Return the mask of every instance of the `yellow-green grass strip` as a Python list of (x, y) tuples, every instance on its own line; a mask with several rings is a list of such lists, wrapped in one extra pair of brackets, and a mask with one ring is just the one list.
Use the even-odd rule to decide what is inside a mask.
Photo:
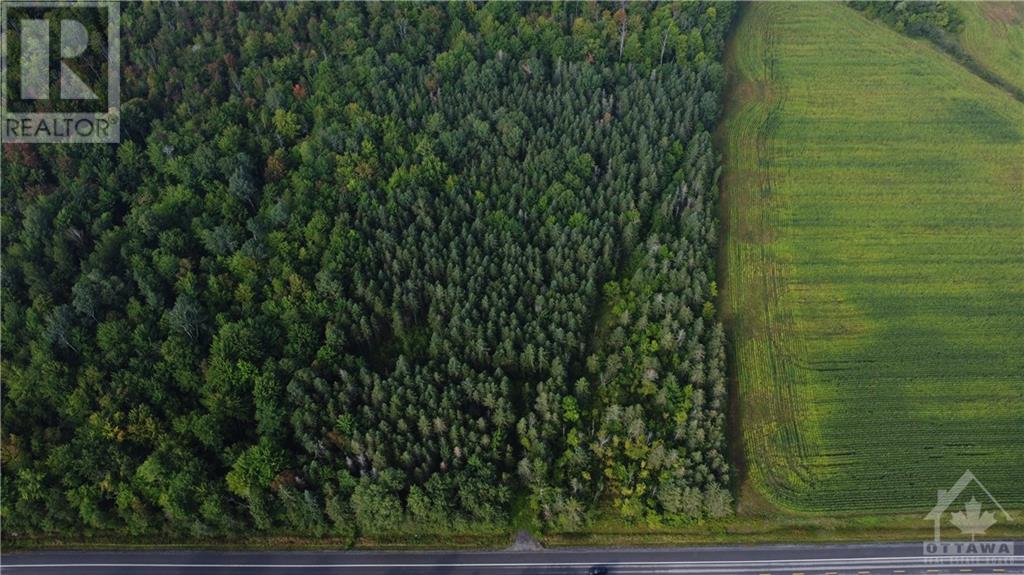
[(965, 24), (960, 36), (964, 49), (977, 63), (997, 76), (1003, 81), (1024, 91), (1024, 2), (965, 2), (954, 4), (964, 18)]

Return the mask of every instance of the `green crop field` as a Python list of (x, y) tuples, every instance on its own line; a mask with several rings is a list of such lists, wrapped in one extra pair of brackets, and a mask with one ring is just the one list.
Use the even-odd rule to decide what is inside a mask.
[(1024, 172), (1024, 105), (974, 75), (925, 40), (912, 40), (838, 3), (749, 4), (736, 32), (731, 63), (736, 72), (723, 129), (725, 150), (723, 270), (725, 318), (732, 337), (746, 473), (740, 504), (801, 511), (862, 512), (925, 509), (969, 467), (1006, 507), (1024, 504)]
[(960, 38), (964, 48), (973, 59), (1008, 83), (1020, 89), (1024, 89), (1024, 3), (1014, 2), (963, 2), (955, 5), (965, 19), (965, 25)]

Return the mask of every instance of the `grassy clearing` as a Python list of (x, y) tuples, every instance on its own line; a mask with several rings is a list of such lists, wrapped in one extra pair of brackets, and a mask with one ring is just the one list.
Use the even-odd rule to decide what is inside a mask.
[(129, 539), (118, 537), (66, 537), (26, 538), (4, 543), (4, 551), (54, 549), (126, 550), (141, 549), (190, 550), (199, 549), (222, 550), (420, 550), (447, 549), (504, 549), (512, 543), (512, 535), (508, 533), (497, 535), (450, 535), (437, 533), (432, 535), (400, 535), (378, 538), (372, 537), (360, 538), (355, 541), (345, 538), (312, 538), (300, 535), (272, 535), (201, 538), (135, 537)]
[(936, 490), (952, 484), (965, 468), (973, 470), (1005, 506), (1024, 504), (1024, 447), (1024, 170), (1024, 105), (978, 78), (924, 41), (909, 39), (838, 4), (754, 3), (738, 28), (733, 63), (739, 76), (724, 127), (726, 160), (723, 312), (732, 332), (747, 471), (740, 495), (740, 511), (868, 512), (921, 510), (934, 503)]
[[(765, 516), (739, 516), (717, 521), (709, 521), (682, 528), (627, 527), (616, 521), (599, 522), (585, 533), (548, 534), (541, 539), (546, 547), (572, 546), (652, 546), (784, 543), (810, 543), (916, 541), (928, 540), (933, 536), (931, 524), (921, 519), (921, 514), (877, 515), (842, 515), (831, 517), (776, 513)], [(984, 536), (988, 539), (1019, 539), (1024, 532), (1019, 521), (1014, 523), (997, 523)], [(1021, 513), (1010, 511), (1015, 518)]]
[(956, 5), (966, 21), (960, 42), (973, 59), (1008, 83), (1024, 91), (1024, 3), (1016, 2), (964, 2)]
[[(932, 537), (931, 525), (918, 514), (878, 515), (849, 514), (832, 517), (794, 513), (775, 513), (761, 516), (735, 516), (720, 520), (705, 521), (682, 527), (659, 527), (626, 525), (612, 515), (598, 521), (584, 532), (544, 534), (538, 538), (545, 547), (597, 546), (645, 546), (792, 543), (877, 542), (888, 541), (922, 541)], [(407, 534), (384, 538), (360, 538), (355, 541), (343, 538), (312, 538), (284, 535), (191, 539), (137, 538), (127, 541), (114, 537), (24, 539), (4, 546), (5, 551), (28, 549), (112, 549), (321, 550), (355, 549), (360, 550), (501, 549), (507, 548), (512, 542), (513, 533), (500, 534), (430, 534), (417, 535)], [(986, 532), (984, 539), (1020, 539), (1024, 534), (1024, 524), (1018, 521), (1014, 523), (998, 523)], [(1024, 516), (1024, 510), (1009, 510), (1014, 517)]]

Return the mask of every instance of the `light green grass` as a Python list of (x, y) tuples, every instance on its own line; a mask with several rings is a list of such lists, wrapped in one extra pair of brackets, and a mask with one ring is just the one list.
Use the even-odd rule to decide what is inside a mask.
[[(932, 537), (931, 523), (921, 519), (921, 514), (851, 515), (828, 516), (792, 513), (775, 513), (757, 516), (743, 515), (673, 527), (624, 524), (616, 513), (609, 513), (580, 532), (537, 534), (544, 547), (587, 546), (644, 546), (781, 543), (826, 543), (849, 542), (921, 541)], [(127, 540), (122, 537), (50, 537), (5, 543), (5, 551), (37, 549), (65, 550), (72, 549), (106, 550), (113, 549), (166, 549), (263, 550), (272, 549), (335, 550), (344, 549), (375, 550), (505, 549), (513, 542), (513, 532), (499, 534), (397, 534), (393, 536), (360, 538), (354, 541), (346, 538), (312, 538), (283, 535), (249, 535), (240, 533), (235, 538), (131, 538)], [(1017, 521), (1012, 523), (1000, 522), (989, 529), (980, 539), (1020, 539), (1024, 534), (1024, 523)], [(1014, 517), (1024, 516), (1024, 509), (1009, 509)]]
[[(820, 515), (774, 513), (762, 516), (737, 516), (681, 527), (627, 526), (613, 519), (598, 522), (582, 533), (550, 533), (541, 538), (546, 547), (581, 545), (593, 547), (635, 545), (641, 546), (788, 543), (818, 543), (907, 541), (916, 542), (930, 539), (933, 534), (931, 523), (922, 520), (922, 514), (824, 516)], [(985, 539), (1019, 539), (1024, 533), (1020, 521), (996, 523), (984, 534)], [(1021, 511), (1009, 510), (1016, 519)]]
[(961, 35), (961, 44), (974, 60), (1009, 84), (1018, 88), (1024, 90), (1024, 3), (1016, 2), (965, 2), (956, 4), (957, 8), (964, 17), (965, 25)]
[(870, 512), (924, 510), (934, 503), (936, 490), (948, 487), (969, 467), (1004, 505), (1024, 504), (1024, 226), (1024, 105), (983, 81), (923, 40), (911, 40), (837, 3), (753, 3), (736, 32), (733, 63), (741, 79), (733, 87), (724, 126), (726, 161), (723, 202), (725, 319), (732, 332), (747, 481), (740, 493), (740, 511), (759, 511), (772, 507), (805, 512)]

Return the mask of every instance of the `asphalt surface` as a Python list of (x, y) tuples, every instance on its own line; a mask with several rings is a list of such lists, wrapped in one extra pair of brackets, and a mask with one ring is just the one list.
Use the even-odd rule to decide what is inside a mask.
[(946, 557), (944, 563), (925, 556), (922, 544), (802, 545), (636, 549), (588, 549), (484, 552), (480, 551), (380, 552), (337, 551), (311, 552), (127, 551), (82, 551), (13, 552), (0, 555), (0, 572), (11, 575), (170, 575), (174, 574), (249, 575), (284, 573), (356, 575), (463, 574), (585, 575), (594, 566), (604, 567), (608, 574), (696, 574), (849, 575), (1024, 574), (1024, 541), (1014, 543), (1015, 555), (995, 560), (965, 555)]

